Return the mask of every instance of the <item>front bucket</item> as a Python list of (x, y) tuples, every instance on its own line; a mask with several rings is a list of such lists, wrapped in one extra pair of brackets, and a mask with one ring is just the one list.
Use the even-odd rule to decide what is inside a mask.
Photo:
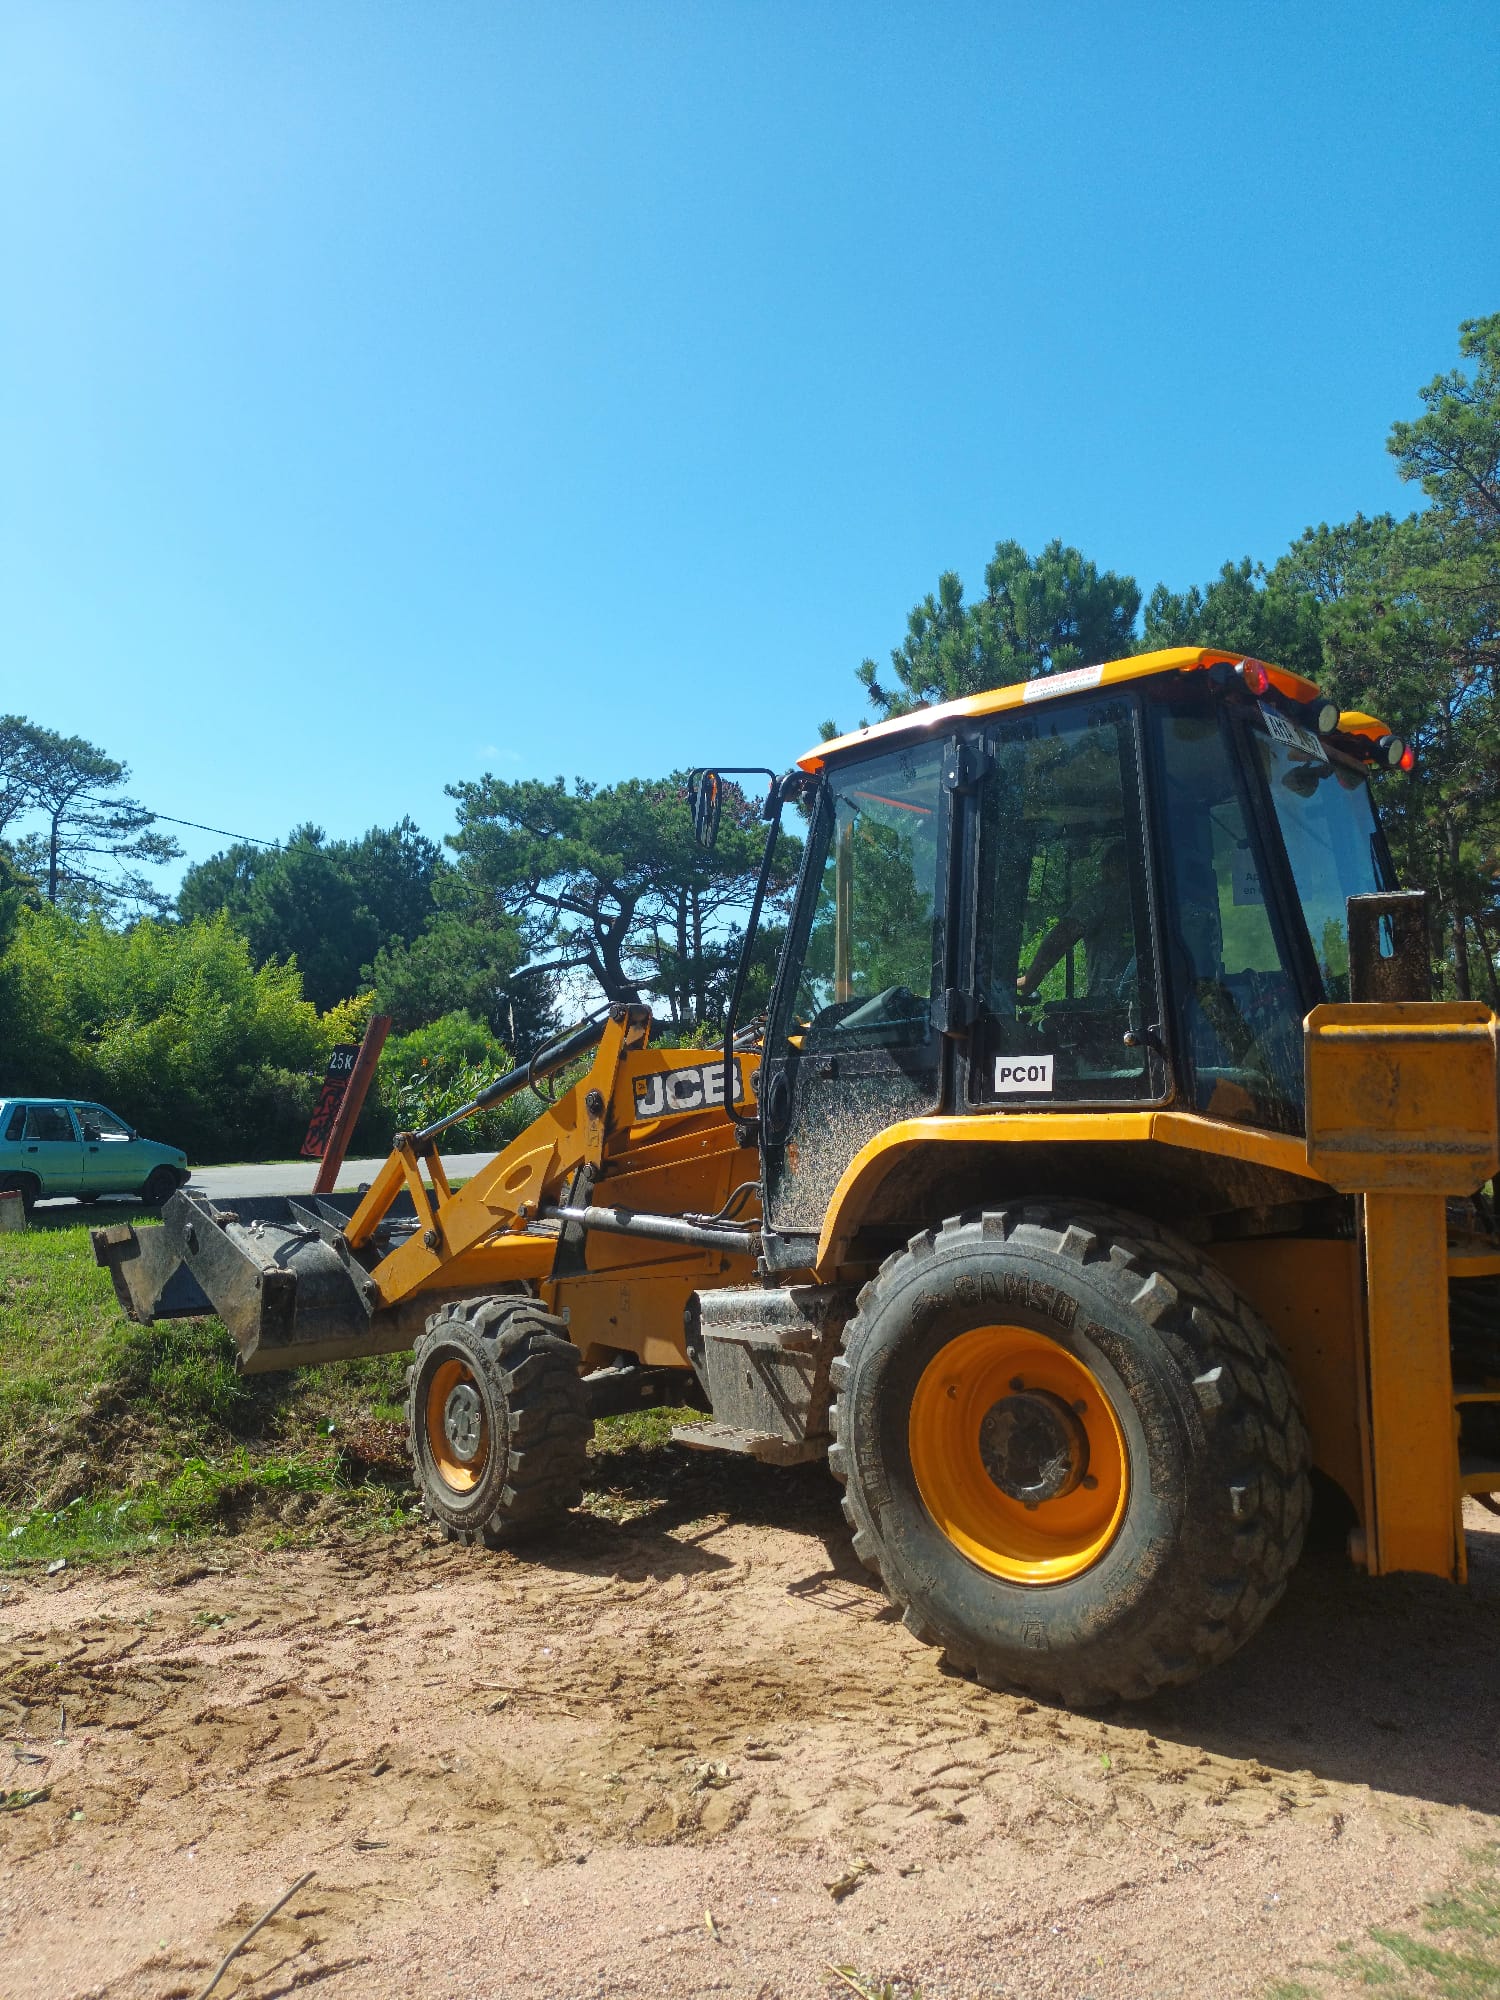
[[(109, 1271), (123, 1311), (138, 1322), (216, 1313), (234, 1340), (242, 1373), (265, 1372), (398, 1349), (410, 1343), (431, 1304), (383, 1309), (365, 1263), (348, 1246), (342, 1231), (358, 1197), (256, 1197), (219, 1207), (202, 1195), (179, 1192), (163, 1206), (161, 1226), (110, 1225), (90, 1231), (97, 1264)], [(372, 1262), (417, 1225), (408, 1200), (405, 1215), (395, 1211), (383, 1225)]]

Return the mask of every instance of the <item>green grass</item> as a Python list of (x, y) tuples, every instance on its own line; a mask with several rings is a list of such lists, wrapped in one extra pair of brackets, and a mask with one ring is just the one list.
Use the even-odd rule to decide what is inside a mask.
[[(343, 1531), (397, 1527), (411, 1518), (415, 1503), (405, 1450), (404, 1353), (292, 1372), (243, 1377), (236, 1372), (231, 1339), (216, 1318), (135, 1325), (118, 1308), (108, 1275), (93, 1264), (87, 1222), (58, 1217), (0, 1239), (0, 1566), (120, 1557), (194, 1536), (251, 1532), (276, 1542), (309, 1538), (335, 1524)], [(670, 1427), (703, 1414), (687, 1408), (634, 1412), (598, 1424), (587, 1506), (609, 1519), (632, 1519), (662, 1504)], [(154, 1210), (122, 1213), (150, 1224)]]
[(253, 1527), (284, 1536), (325, 1518), (386, 1525), (401, 1519), (411, 1488), (399, 1447), (404, 1354), (249, 1379), (236, 1373), (230, 1339), (217, 1319), (170, 1321), (144, 1328), (127, 1320), (117, 1305), (108, 1276), (93, 1265), (87, 1224), (48, 1220), (43, 1226), (0, 1238), (0, 1565), (129, 1552), (188, 1535)]
[(305, 1457), (255, 1456), (242, 1446), (218, 1459), (190, 1458), (171, 1480), (148, 1481), (126, 1496), (78, 1497), (55, 1510), (40, 1505), (25, 1514), (0, 1511), (0, 1566), (86, 1560), (136, 1553), (196, 1535), (233, 1532), (251, 1527), (267, 1528), (272, 1544), (283, 1544), (337, 1516), (342, 1526), (397, 1527), (408, 1517), (407, 1496), (348, 1473), (341, 1453)]
[(1267, 1990), (1266, 2000), (1330, 2000), (1353, 1991), (1376, 1992), (1386, 2000), (1500, 2000), (1500, 1842), (1478, 1851), (1471, 1857), (1474, 1873), (1453, 1892), (1426, 1905), (1418, 1936), (1407, 1930), (1371, 1929), (1366, 1943), (1341, 1947), (1337, 1964), (1298, 1968), (1298, 1977), (1279, 1982)]

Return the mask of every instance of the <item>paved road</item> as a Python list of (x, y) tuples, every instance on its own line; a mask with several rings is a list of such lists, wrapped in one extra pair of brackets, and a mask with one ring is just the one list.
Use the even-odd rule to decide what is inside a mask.
[[(206, 1194), (218, 1202), (251, 1195), (310, 1193), (317, 1166), (309, 1160), (280, 1163), (205, 1167), (193, 1171), (189, 1190)], [(351, 1190), (372, 1180), (384, 1162), (384, 1158), (347, 1160), (338, 1180), (337, 1188)], [(467, 1178), (493, 1158), (493, 1153), (444, 1154), (444, 1165), (450, 1180)], [(80, 1206), (71, 1199), (37, 1204), (39, 1208), (58, 1209)], [(108, 1198), (95, 1205), (95, 1213), (102, 1213), (109, 1205)], [(125, 1197), (134, 1206), (134, 1197)]]
[[(194, 1170), (189, 1189), (219, 1199), (262, 1194), (296, 1194), (310, 1192), (316, 1173), (316, 1163), (302, 1161), (267, 1165), (207, 1167)], [(347, 1160), (337, 1182), (337, 1188), (352, 1190), (373, 1180), (385, 1161), (385, 1155), (377, 1159)], [(444, 1167), (450, 1180), (467, 1178), (495, 1157), (489, 1152), (442, 1155)]]

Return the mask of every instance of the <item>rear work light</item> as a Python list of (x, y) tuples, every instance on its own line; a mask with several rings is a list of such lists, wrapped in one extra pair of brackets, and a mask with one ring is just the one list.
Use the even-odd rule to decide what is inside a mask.
[(1381, 738), (1376, 746), (1378, 754), (1390, 768), (1411, 769), (1415, 760), (1413, 755), (1410, 762), (1406, 761), (1408, 756), (1408, 747), (1400, 737), (1390, 735)]

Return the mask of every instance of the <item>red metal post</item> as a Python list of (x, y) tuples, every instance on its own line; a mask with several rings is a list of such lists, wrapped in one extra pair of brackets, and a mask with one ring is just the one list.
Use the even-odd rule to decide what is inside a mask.
[(391, 1017), (373, 1015), (366, 1029), (313, 1186), (314, 1194), (327, 1194), (333, 1191), (376, 1069), (378, 1059), (391, 1025)]

